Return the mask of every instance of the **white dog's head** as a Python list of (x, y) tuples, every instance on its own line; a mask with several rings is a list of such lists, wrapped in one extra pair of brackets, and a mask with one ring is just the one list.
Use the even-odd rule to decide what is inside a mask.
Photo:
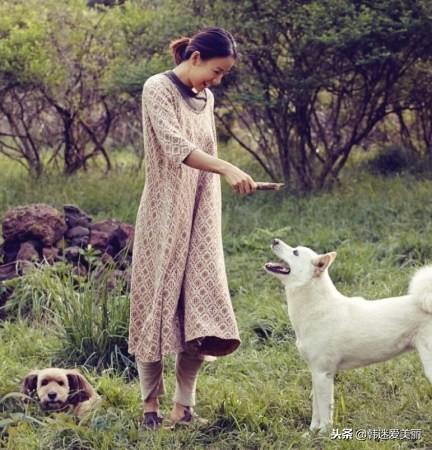
[(296, 287), (300, 287), (305, 285), (315, 278), (320, 277), (328, 268), (334, 260), (336, 256), (336, 252), (332, 252), (320, 255), (309, 248), (300, 246), (294, 248), (289, 246), (279, 239), (273, 239), (271, 246), (272, 251), (284, 262), (282, 263), (269, 262), (265, 264), (265, 270), (282, 281), (285, 286)]
[(88, 400), (93, 394), (93, 389), (81, 373), (76, 370), (67, 370), (59, 368), (49, 368), (41, 370), (36, 370), (29, 373), (24, 379), (22, 384), (21, 391), (28, 396), (32, 397), (37, 395), (41, 406), (44, 410), (55, 411), (60, 411), (65, 409), (69, 406), (73, 406), (81, 402)]

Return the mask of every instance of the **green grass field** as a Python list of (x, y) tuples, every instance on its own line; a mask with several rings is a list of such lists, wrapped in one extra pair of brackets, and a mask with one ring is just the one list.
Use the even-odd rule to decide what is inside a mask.
[[(287, 316), (282, 286), (262, 270), (263, 263), (273, 258), (269, 247), (272, 237), (278, 237), (293, 245), (305, 245), (321, 252), (335, 250), (339, 253), (331, 269), (331, 275), (339, 290), (345, 294), (376, 298), (404, 294), (415, 268), (432, 262), (432, 181), (407, 174), (384, 178), (362, 172), (357, 175), (352, 171), (346, 175), (339, 186), (327, 192), (302, 196), (283, 193), (258, 193), (252, 197), (237, 197), (224, 185), (223, 231), (228, 279), (243, 342), (236, 354), (205, 365), (198, 383), (197, 412), (211, 421), (209, 427), (186, 430), (146, 432), (138, 428), (141, 411), (138, 382), (123, 376), (114, 365), (97, 371), (80, 367), (92, 381), (103, 398), (101, 406), (81, 424), (66, 414), (46, 415), (33, 404), (24, 405), (14, 396), (24, 375), (32, 368), (43, 368), (59, 362), (59, 356), (69, 344), (48, 312), (37, 320), (18, 320), (13, 317), (0, 324), (0, 448), (19, 450), (42, 449), (285, 449), (395, 449), (432, 448), (431, 416), (432, 406), (432, 387), (424, 376), (418, 357), (414, 352), (382, 364), (338, 374), (336, 379), (334, 429), (421, 429), (422, 440), (332, 440), (327, 437), (303, 438), (311, 417), (311, 377), (295, 346), (295, 338)], [(58, 175), (50, 175), (34, 183), (13, 163), (0, 159), (0, 217), (9, 207), (34, 202), (45, 202), (60, 208), (65, 203), (75, 203), (96, 219), (113, 217), (133, 224), (144, 181), (143, 173), (127, 165), (119, 166), (106, 177), (96, 170), (66, 179)], [(31, 302), (44, 301), (49, 292), (54, 291), (58, 279), (47, 271), (42, 271), (20, 286), (20, 294)], [(166, 362), (167, 393), (162, 402), (163, 412), (168, 413), (174, 384), (172, 359)], [(262, 174), (248, 159), (225, 148), (222, 156), (237, 161), (259, 179)], [(127, 297), (109, 300), (124, 302), (117, 309), (127, 310)]]

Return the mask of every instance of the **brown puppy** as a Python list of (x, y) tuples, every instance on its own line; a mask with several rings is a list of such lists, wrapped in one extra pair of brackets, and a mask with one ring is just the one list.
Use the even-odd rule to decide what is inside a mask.
[(47, 368), (45, 369), (32, 371), (24, 378), (21, 388), (21, 392), (31, 397), (37, 396), (43, 410), (50, 411), (70, 411), (79, 418), (85, 415), (97, 402), (100, 398), (94, 389), (81, 373), (77, 370), (69, 370), (57, 368)]

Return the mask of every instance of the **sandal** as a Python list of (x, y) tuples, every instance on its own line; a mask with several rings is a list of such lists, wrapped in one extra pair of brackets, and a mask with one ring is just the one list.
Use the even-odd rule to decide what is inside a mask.
[(151, 430), (155, 430), (159, 428), (161, 425), (163, 421), (163, 417), (158, 414), (158, 412), (152, 411), (150, 412), (145, 412), (143, 416), (143, 418), (141, 422), (141, 427), (145, 429)]
[(209, 421), (199, 416), (195, 413), (191, 412), (191, 408), (189, 406), (185, 406), (184, 409), (184, 414), (179, 420), (173, 421), (171, 418), (170, 423), (170, 428), (172, 429), (176, 427), (177, 426), (191, 426), (195, 424), (198, 424), (202, 426), (208, 425)]

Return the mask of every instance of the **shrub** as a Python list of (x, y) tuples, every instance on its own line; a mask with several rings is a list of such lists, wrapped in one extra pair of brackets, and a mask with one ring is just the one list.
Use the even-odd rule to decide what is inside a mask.
[(391, 175), (399, 173), (409, 168), (413, 162), (413, 157), (409, 155), (407, 150), (401, 146), (393, 145), (395, 146), (390, 146), (384, 149), (373, 159), (369, 163), (369, 167), (372, 171), (381, 175)]
[(127, 343), (129, 312), (128, 290), (123, 280), (115, 280), (114, 265), (100, 264), (97, 270), (92, 271), (85, 277), (75, 274), (72, 268), (63, 263), (52, 266), (45, 265), (37, 266), (22, 277), (9, 281), (14, 290), (5, 307), (9, 315), (13, 313), (20, 319), (31, 322), (33, 326), (44, 327), (49, 326), (64, 343), (54, 357), (62, 365), (80, 365), (100, 370), (110, 368), (117, 372), (123, 372), (128, 376), (135, 376), (134, 363), (127, 354)]

